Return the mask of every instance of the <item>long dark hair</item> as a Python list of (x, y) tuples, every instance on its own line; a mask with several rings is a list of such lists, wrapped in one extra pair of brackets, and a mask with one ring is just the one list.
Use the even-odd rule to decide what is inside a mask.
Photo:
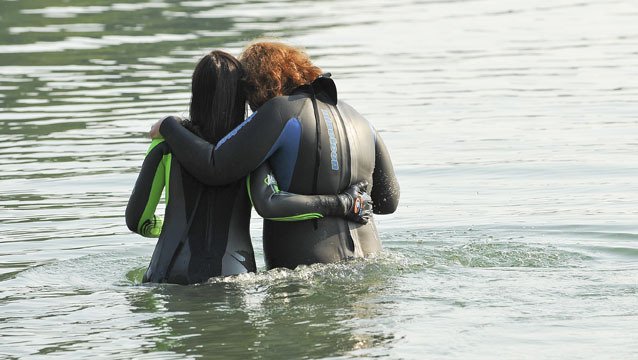
[(192, 75), (192, 94), (189, 112), (190, 120), (183, 121), (183, 125), (196, 134), (211, 143), (216, 143), (230, 131), (244, 120), (245, 114), (245, 104), (246, 100), (241, 81), (243, 75), (242, 66), (236, 58), (226, 52), (215, 50), (203, 57), (198, 63)]

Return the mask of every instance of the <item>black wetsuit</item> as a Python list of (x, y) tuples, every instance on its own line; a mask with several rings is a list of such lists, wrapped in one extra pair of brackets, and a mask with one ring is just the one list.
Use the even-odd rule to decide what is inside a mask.
[[(292, 95), (273, 98), (267, 102), (245, 121), (214, 146), (194, 136), (170, 117), (163, 121), (160, 131), (186, 169), (201, 181), (211, 185), (229, 184), (245, 176), (267, 160), (279, 182), (281, 190), (301, 194), (337, 194), (356, 182), (367, 180), (372, 186), (371, 194), (376, 214), (391, 213), (397, 208), (399, 197), (399, 188), (387, 150), (381, 138), (368, 121), (346, 103), (337, 100), (337, 92), (333, 80), (321, 76), (314, 83), (299, 88)], [(281, 267), (293, 268), (300, 264), (323, 263), (333, 262), (352, 257), (360, 257), (380, 251), (381, 245), (374, 222), (363, 225), (332, 216), (307, 221), (285, 222), (266, 220), (264, 224), (264, 251), (268, 268)], [(252, 189), (253, 199), (257, 210), (267, 217), (257, 200), (258, 189)], [(258, 182), (253, 180), (250, 187)]]
[[(242, 179), (223, 186), (205, 186), (190, 175), (173, 156), (167, 143), (162, 140), (153, 140), (144, 161), (126, 210), (126, 223), (130, 230), (147, 237), (159, 237), (149, 266), (144, 276), (143, 282), (165, 282), (187, 284), (203, 282), (214, 276), (236, 274), (256, 271), (253, 249), (250, 239), (249, 226), (251, 207), (248, 181)], [(286, 193), (273, 186), (276, 182), (265, 163), (256, 172), (258, 177), (272, 179), (269, 183), (261, 182), (251, 184), (257, 195), (255, 199), (265, 211), (273, 214), (274, 221), (294, 221), (327, 216), (343, 216), (346, 210), (336, 196), (306, 196)], [(166, 207), (164, 220), (154, 214), (164, 188), (165, 192)]]

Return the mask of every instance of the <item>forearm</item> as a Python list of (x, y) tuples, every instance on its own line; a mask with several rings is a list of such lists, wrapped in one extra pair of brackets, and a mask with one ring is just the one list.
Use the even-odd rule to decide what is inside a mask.
[[(162, 219), (158, 217), (154, 214), (165, 184), (165, 170), (163, 149), (159, 148), (158, 149), (150, 150), (145, 159), (126, 208), (125, 217), (127, 227), (132, 231), (146, 237), (158, 237), (162, 226)], [(158, 144), (153, 143), (151, 149)]]
[(162, 121), (159, 131), (169, 145), (173, 153), (188, 172), (204, 184), (215, 186), (224, 185), (245, 177), (267, 159), (271, 154), (277, 150), (277, 141), (283, 129), (280, 113), (274, 104), (265, 105), (230, 132), (215, 145), (211, 144), (192, 133), (181, 125), (174, 117), (168, 117)]
[(170, 146), (173, 153), (177, 158), (182, 166), (186, 168), (194, 177), (206, 184), (211, 185), (222, 185), (241, 178), (240, 174), (233, 179), (231, 171), (223, 172), (223, 164), (216, 164), (215, 159), (215, 146), (195, 135), (185, 128), (173, 117), (169, 117), (164, 119), (160, 127), (160, 132)]
[(266, 219), (284, 221), (295, 221), (322, 218), (326, 216), (343, 216), (345, 212), (341, 204), (337, 195), (317, 195), (313, 196), (301, 195), (284, 192), (280, 192), (253, 203), (259, 215)]
[(373, 212), (376, 214), (389, 214), (394, 212), (398, 206), (400, 195), (400, 187), (396, 177), (389, 153), (382, 139), (377, 132), (376, 136), (375, 155), (375, 166), (373, 174), (373, 185), (371, 195), (373, 202)]
[(247, 178), (247, 187), (252, 203), (259, 215), (266, 219), (284, 221), (294, 221), (305, 220), (330, 216), (344, 216), (347, 210), (347, 202), (338, 195), (302, 195), (281, 191), (279, 189), (275, 178), (272, 174), (268, 165), (264, 163)]

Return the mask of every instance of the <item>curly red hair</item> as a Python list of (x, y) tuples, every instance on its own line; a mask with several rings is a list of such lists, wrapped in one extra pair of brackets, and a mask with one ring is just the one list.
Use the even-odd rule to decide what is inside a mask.
[(300, 49), (278, 42), (263, 41), (253, 43), (244, 49), (240, 57), (240, 61), (245, 73), (244, 78), (246, 89), (246, 96), (251, 108), (256, 109), (273, 97), (290, 94), (294, 89), (302, 85), (310, 83), (320, 76), (322, 72), (320, 68), (312, 64), (307, 54)]

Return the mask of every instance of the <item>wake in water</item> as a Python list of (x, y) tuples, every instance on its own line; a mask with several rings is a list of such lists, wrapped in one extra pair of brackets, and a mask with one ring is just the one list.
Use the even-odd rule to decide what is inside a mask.
[[(637, 293), (631, 283), (632, 271), (615, 273), (613, 283), (600, 284), (595, 270), (583, 271), (592, 261), (587, 251), (559, 248), (545, 240), (533, 242), (540, 234), (532, 234), (513, 240), (508, 234), (486, 230), (437, 229), (393, 232), (384, 235), (385, 250), (376, 257), (331, 264), (319, 264), (211, 279), (207, 283), (186, 286), (166, 284), (140, 285), (148, 259), (149, 247), (132, 252), (109, 252), (49, 263), (20, 272), (13, 279), (3, 282), (5, 295), (0, 302), (0, 310), (11, 310), (11, 318), (4, 318), (0, 330), (7, 334), (35, 329), (50, 329), (50, 333), (38, 335), (41, 343), (65, 349), (89, 347), (108, 353), (135, 354), (141, 349), (156, 351), (166, 343), (171, 350), (158, 356), (170, 358), (198, 349), (197, 354), (209, 354), (213, 348), (230, 357), (239, 357), (229, 344), (261, 354), (267, 343), (278, 343), (291, 354), (312, 354), (316, 357), (344, 355), (368, 357), (391, 353), (407, 341), (428, 346), (436, 351), (448, 351), (441, 344), (460, 328), (482, 328), (495, 321), (515, 329), (520, 322), (538, 328), (557, 321), (576, 321), (580, 313), (568, 313), (546, 306), (547, 299), (558, 299), (565, 303), (587, 301), (586, 311), (635, 316), (624, 311)], [(131, 341), (120, 349), (104, 345), (104, 339), (119, 340), (123, 334), (129, 334)], [(12, 354), (29, 354), (34, 348), (17, 338)], [(411, 337), (425, 327), (438, 329), (426, 339)], [(463, 335), (473, 342), (482, 339), (483, 332), (468, 332)], [(60, 326), (74, 330), (61, 335), (53, 330)], [(298, 343), (289, 343), (298, 334), (305, 334)], [(93, 333), (106, 334), (100, 339), (91, 337)]]
[[(406, 231), (383, 234), (385, 249), (375, 257), (345, 261), (340, 263), (303, 265), (293, 270), (283, 268), (210, 279), (207, 284), (231, 283), (249, 285), (263, 285), (290, 282), (334, 282), (355, 283), (364, 280), (366, 276), (395, 276), (434, 267), (505, 268), (511, 267), (548, 268), (582, 267), (584, 261), (591, 260), (590, 250), (562, 249), (546, 242), (532, 242), (524, 236), (517, 242), (503, 234), (494, 235), (486, 231), (446, 229)], [(140, 285), (149, 257), (141, 249), (136, 251), (118, 251), (89, 255), (73, 259), (58, 261), (28, 269), (16, 274), (10, 283), (21, 283), (30, 286), (42, 286), (66, 288), (104, 288), (112, 286)], [(500, 235), (506, 239), (499, 239)]]

